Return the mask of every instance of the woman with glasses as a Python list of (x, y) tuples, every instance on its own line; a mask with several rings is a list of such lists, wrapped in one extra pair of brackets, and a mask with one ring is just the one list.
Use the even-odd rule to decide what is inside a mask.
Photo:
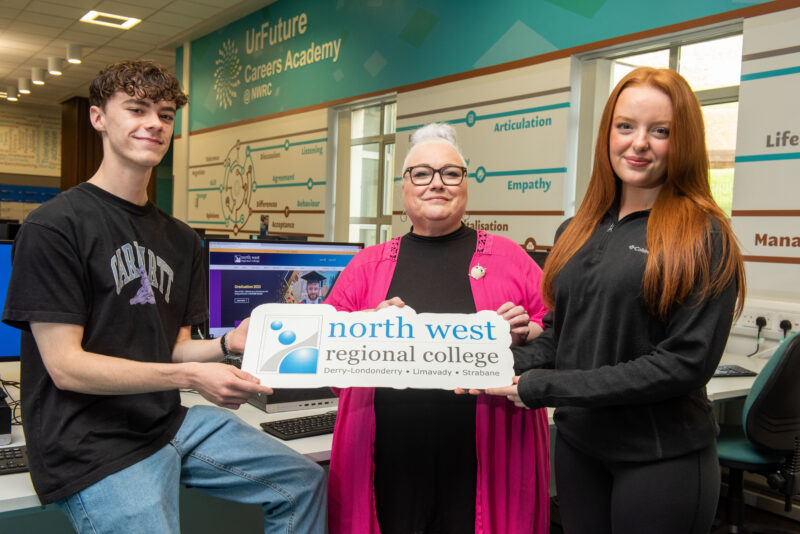
[(717, 428), (705, 388), (722, 356), (738, 300), (740, 310), (744, 299), (744, 263), (728, 220), (711, 196), (702, 111), (690, 86), (675, 70), (640, 67), (627, 74), (612, 91), (603, 113), (596, 146), (594, 168), (585, 198), (575, 217), (563, 224), (547, 261), (542, 290), (550, 306), (545, 333), (527, 345), (514, 348), (518, 379), (513, 386), (486, 390), (531, 408), (556, 407), (554, 419), (558, 430), (554, 453), (560, 515), (565, 532), (577, 534), (678, 533), (708, 533), (719, 501), (720, 478), (715, 439)]
[[(545, 411), (521, 411), (504, 399), (483, 395), (459, 395), (447, 390), (350, 388), (341, 390), (329, 475), (329, 529), (332, 534), (367, 533), (514, 534), (547, 533), (549, 528), (549, 430)], [(433, 123), (415, 132), (404, 166), (402, 189), (404, 209), (413, 226), (408, 234), (362, 251), (347, 266), (325, 302), (340, 310), (353, 311), (407, 305), (419, 312), (470, 313), (494, 309), (508, 321), (515, 345), (539, 335), (545, 310), (539, 294), (541, 271), (520, 246), (506, 238), (471, 229), (462, 223), (467, 203), (467, 170), (451, 126)]]

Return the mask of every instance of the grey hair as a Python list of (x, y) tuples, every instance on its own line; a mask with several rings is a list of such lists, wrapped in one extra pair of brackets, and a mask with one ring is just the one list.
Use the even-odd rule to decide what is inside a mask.
[(443, 139), (454, 145), (457, 145), (455, 129), (451, 125), (444, 123), (430, 123), (418, 129), (412, 134), (411, 139), (412, 146), (418, 144), (423, 141), (431, 139)]
[(461, 160), (465, 163), (466, 161), (458, 145), (457, 140), (456, 131), (451, 125), (444, 123), (437, 123), (433, 122), (426, 125), (418, 129), (410, 137), (411, 145), (405, 158), (403, 164), (403, 172), (407, 167), (407, 161), (412, 152), (417, 146), (431, 142), (437, 142), (449, 145), (456, 151)]

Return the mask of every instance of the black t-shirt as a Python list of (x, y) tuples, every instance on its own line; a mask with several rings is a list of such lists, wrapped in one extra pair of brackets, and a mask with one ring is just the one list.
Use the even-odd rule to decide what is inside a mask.
[(80, 325), (84, 327), (82, 346), (86, 351), (140, 361), (169, 363), (180, 327), (201, 323), (207, 316), (205, 274), (200, 240), (191, 228), (149, 203), (142, 207), (128, 202), (86, 182), (62, 194), (30, 214), (18, 234), (14, 247), (12, 274), (2, 321), (23, 330), (21, 353), (22, 414), (32, 481), (43, 504), (60, 500), (151, 455), (166, 444), (176, 434), (185, 414), (177, 390), (131, 395), (90, 395), (57, 389), (44, 366), (29, 327), (31, 321)]

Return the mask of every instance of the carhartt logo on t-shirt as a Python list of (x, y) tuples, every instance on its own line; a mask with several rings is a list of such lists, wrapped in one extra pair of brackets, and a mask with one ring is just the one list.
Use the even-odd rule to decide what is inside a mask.
[[(165, 301), (169, 303), (174, 274), (172, 269), (165, 260), (152, 251), (134, 242), (121, 245), (110, 258), (110, 265), (115, 283), (117, 296), (121, 293), (123, 287), (132, 282), (143, 278), (136, 296), (130, 302), (134, 304), (155, 303), (155, 297), (154, 290), (158, 290), (163, 296)], [(145, 290), (145, 281), (148, 285)]]
[(143, 267), (139, 267), (140, 279), (141, 285), (135, 297), (131, 298), (129, 302), (131, 305), (140, 304), (155, 304), (155, 297), (150, 284), (146, 273)]

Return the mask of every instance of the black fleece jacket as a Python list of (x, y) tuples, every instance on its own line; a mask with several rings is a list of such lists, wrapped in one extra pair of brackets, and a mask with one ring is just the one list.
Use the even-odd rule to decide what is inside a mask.
[[(720, 295), (699, 302), (695, 291), (662, 322), (649, 312), (642, 296), (642, 284), (647, 254), (646, 234), (649, 211), (633, 213), (618, 221), (614, 208), (554, 279), (554, 308), (544, 319), (545, 331), (529, 344), (514, 348), (516, 373), (521, 374), (517, 391), (528, 407), (557, 406), (554, 417), (559, 434), (573, 446), (595, 457), (610, 461), (647, 461), (678, 456), (711, 445), (718, 429), (704, 388), (723, 354), (731, 324), (736, 297), (736, 283), (731, 283)], [(721, 244), (718, 221), (711, 220), (712, 273), (720, 260)]]

